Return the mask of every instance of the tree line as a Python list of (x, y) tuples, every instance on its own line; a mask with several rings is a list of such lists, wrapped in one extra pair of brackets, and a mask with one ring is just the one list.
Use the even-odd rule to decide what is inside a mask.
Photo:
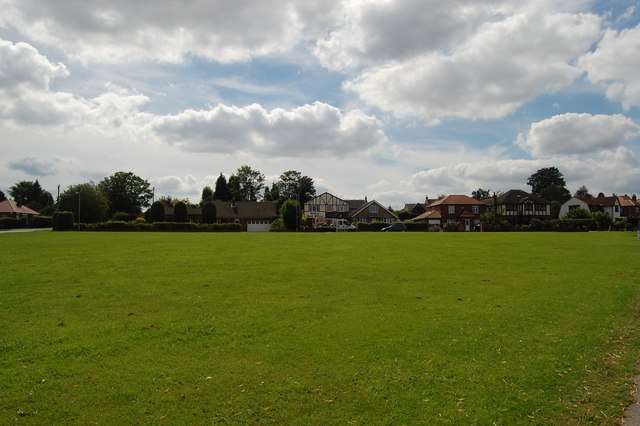
[[(21, 181), (12, 186), (8, 192), (12, 199), (44, 215), (50, 215), (56, 211), (72, 211), (78, 222), (93, 223), (115, 218), (120, 220), (138, 215), (154, 201), (154, 191), (149, 182), (131, 172), (119, 171), (97, 183), (87, 182), (70, 186), (59, 195), (55, 202), (51, 193), (42, 188), (38, 181)], [(159, 210), (179, 204), (178, 213), (186, 216), (187, 206), (203, 207), (203, 216), (215, 216), (215, 211), (210, 211), (213, 201), (273, 201), (278, 203), (279, 210), (287, 200), (294, 200), (299, 207), (315, 196), (314, 180), (298, 171), (292, 170), (283, 172), (269, 189), (265, 184), (265, 175), (247, 165), (243, 165), (227, 179), (221, 172), (213, 189), (207, 186), (203, 189), (200, 202), (194, 205), (188, 199), (182, 200), (174, 199), (170, 196), (158, 197), (155, 213), (159, 215)], [(7, 198), (0, 190), (0, 202)]]

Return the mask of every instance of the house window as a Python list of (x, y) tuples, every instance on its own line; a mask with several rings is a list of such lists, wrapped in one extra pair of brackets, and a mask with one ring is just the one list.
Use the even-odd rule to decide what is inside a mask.
[(614, 207), (615, 212), (619, 212), (619, 207), (620, 206), (616, 205)]
[(535, 204), (535, 210), (538, 211), (546, 211), (546, 206), (543, 204)]
[(475, 214), (479, 214), (479, 206), (475, 205), (473, 205), (472, 208), (472, 213)]
[(447, 222), (449, 224), (456, 224), (456, 220), (454, 219), (448, 219)]
[(369, 213), (378, 213), (379, 211), (379, 206), (375, 204), (373, 204), (369, 206)]
[(310, 211), (315, 212), (319, 212), (319, 205), (311, 205), (310, 207)]
[(517, 209), (517, 205), (515, 204), (507, 204), (506, 206), (506, 210), (510, 212), (515, 212)]
[(525, 203), (527, 204), (524, 204), (524, 211), (528, 212), (532, 212), (533, 210), (533, 204), (529, 203)]
[(448, 213), (451, 214), (455, 214), (455, 206), (451, 205), (449, 206), (448, 207)]

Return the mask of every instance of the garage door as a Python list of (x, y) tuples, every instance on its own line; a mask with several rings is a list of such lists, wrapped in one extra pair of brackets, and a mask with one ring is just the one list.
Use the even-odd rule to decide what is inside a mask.
[(257, 220), (253, 220), (255, 221), (248, 221), (247, 226), (247, 231), (250, 232), (269, 232), (270, 228), (270, 221), (262, 220), (264, 221)]

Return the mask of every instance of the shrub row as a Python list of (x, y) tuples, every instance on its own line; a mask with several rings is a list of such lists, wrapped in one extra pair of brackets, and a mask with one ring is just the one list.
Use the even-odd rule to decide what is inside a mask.
[(27, 223), (26, 218), (0, 218), (0, 229), (13, 229), (36, 228), (48, 228), (52, 227), (52, 217), (48, 216), (34, 216), (29, 224)]
[(24, 218), (0, 218), (0, 229), (21, 229), (26, 227), (26, 219)]
[(155, 222), (150, 224), (141, 222), (109, 221), (96, 223), (76, 225), (80, 231), (129, 231), (133, 232), (137, 231), (160, 232), (241, 232), (241, 225), (236, 223), (210, 224), (199, 224), (187, 222)]

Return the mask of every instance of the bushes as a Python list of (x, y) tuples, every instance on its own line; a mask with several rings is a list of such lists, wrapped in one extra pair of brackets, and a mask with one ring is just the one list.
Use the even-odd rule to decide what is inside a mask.
[(187, 222), (188, 220), (188, 212), (187, 207), (185, 203), (181, 201), (178, 201), (174, 206), (174, 221), (182, 223), (183, 222)]
[(286, 230), (283, 219), (282, 218), (278, 218), (272, 222), (270, 228), (270, 232), (282, 232), (286, 231)]
[(202, 205), (202, 219), (205, 224), (213, 224), (216, 220), (217, 212), (216, 208), (214, 204), (210, 202), (207, 202)]
[(164, 221), (164, 214), (165, 210), (164, 206), (160, 201), (156, 201), (150, 207), (145, 214), (145, 217), (148, 222), (160, 222)]
[(54, 231), (68, 231), (73, 229), (74, 217), (73, 213), (68, 211), (63, 211), (59, 212), (55, 212), (52, 217), (52, 226)]

